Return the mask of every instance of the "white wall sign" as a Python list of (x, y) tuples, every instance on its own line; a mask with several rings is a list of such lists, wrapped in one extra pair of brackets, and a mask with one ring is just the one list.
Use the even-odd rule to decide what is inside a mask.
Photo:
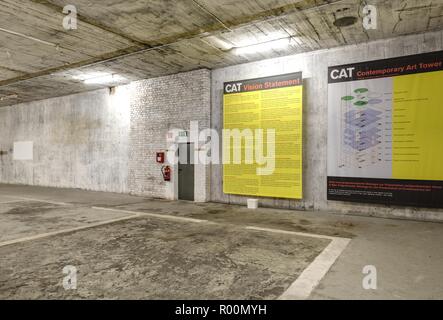
[(19, 142), (14, 142), (13, 155), (13, 160), (18, 160), (22, 161), (27, 160), (33, 160), (33, 142), (31, 141), (23, 141)]

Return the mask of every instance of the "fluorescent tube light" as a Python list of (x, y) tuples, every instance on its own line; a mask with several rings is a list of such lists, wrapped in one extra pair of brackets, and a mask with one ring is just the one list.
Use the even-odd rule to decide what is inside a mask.
[(127, 79), (123, 77), (118, 75), (113, 74), (109, 74), (107, 75), (102, 75), (102, 76), (85, 79), (84, 82), (86, 84), (106, 84), (119, 82), (124, 81)]
[(235, 53), (235, 54), (242, 55), (251, 54), (270, 51), (273, 50), (283, 49), (287, 48), (290, 44), (290, 38), (283, 38), (285, 39), (280, 39), (252, 45), (242, 47), (238, 47), (233, 49)]
[(114, 83), (126, 81), (127, 79), (119, 75), (102, 72), (90, 72), (88, 73), (82, 73), (74, 76), (72, 77), (76, 80), (82, 81), (86, 84), (112, 84)]

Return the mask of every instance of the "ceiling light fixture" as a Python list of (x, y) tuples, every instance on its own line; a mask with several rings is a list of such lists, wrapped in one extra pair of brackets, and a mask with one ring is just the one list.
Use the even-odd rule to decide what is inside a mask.
[(282, 38), (284, 39), (279, 39), (265, 42), (246, 46), (233, 48), (234, 53), (239, 55), (243, 55), (259, 53), (266, 52), (273, 50), (280, 50), (288, 48), (291, 42), (291, 38)]
[(113, 84), (121, 82), (125, 82), (127, 79), (122, 76), (115, 74), (111, 74), (99, 72), (95, 72), (95, 73), (82, 74), (77, 76), (74, 76), (74, 79), (83, 81), (86, 84)]
[(118, 75), (112, 74), (109, 75), (101, 76), (100, 77), (92, 78), (84, 80), (84, 83), (87, 84), (104, 84), (120, 82), (127, 80), (123, 77)]

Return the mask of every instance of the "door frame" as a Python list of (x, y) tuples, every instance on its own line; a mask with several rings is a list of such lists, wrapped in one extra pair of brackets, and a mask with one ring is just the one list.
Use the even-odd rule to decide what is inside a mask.
[[(186, 138), (179, 133), (185, 131), (182, 129), (169, 129), (166, 139), (167, 147), (165, 150), (166, 153), (175, 153), (175, 161), (170, 165), (172, 169), (171, 182), (166, 185), (165, 196), (166, 199), (177, 201), (178, 199), (178, 165), (177, 148), (180, 143), (194, 143), (194, 159), (198, 159), (200, 152), (206, 152), (204, 147), (205, 141), (199, 141), (199, 134), (192, 134), (192, 130), (188, 131), (188, 135)], [(208, 202), (210, 198), (210, 164), (202, 164), (198, 163), (194, 165), (194, 202), (201, 203)]]
[(193, 142), (187, 141), (189, 142), (184, 142), (178, 143), (178, 157), (179, 161), (177, 163), (177, 196), (178, 200), (185, 201), (195, 201), (196, 188), (195, 184), (196, 178), (196, 171), (195, 160), (194, 163), (193, 163), (188, 164), (193, 166), (193, 173), (194, 173), (192, 177), (193, 181), (192, 180), (193, 184), (192, 196), (193, 200), (190, 200), (180, 199), (180, 167), (180, 151), (181, 147), (186, 146), (186, 150), (190, 152), (187, 156), (192, 163), (192, 159), (195, 159), (195, 143)]

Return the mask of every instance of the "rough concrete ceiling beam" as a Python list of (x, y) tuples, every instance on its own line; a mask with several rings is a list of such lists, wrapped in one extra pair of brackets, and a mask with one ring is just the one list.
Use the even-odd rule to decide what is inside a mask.
[(12, 72), (20, 74), (26, 74), (26, 72), (24, 72), (24, 71), (9, 67), (2, 65), (0, 65), (0, 69), (1, 69)]
[[(102, 23), (91, 18), (81, 14), (77, 12), (77, 19), (82, 22), (98, 28), (103, 30), (107, 32), (118, 36), (125, 39), (130, 42), (135, 46), (143, 47), (149, 44), (139, 39), (135, 39), (134, 37), (130, 37), (126, 34), (120, 31), (110, 27)], [(63, 7), (53, 3), (46, 0), (27, 0), (41, 5), (43, 5), (55, 13), (59, 13), (63, 12)]]
[[(67, 70), (89, 66), (96, 64), (110, 61), (156, 49), (182, 41), (200, 37), (211, 33), (220, 32), (228, 28), (233, 29), (260, 21), (264, 21), (275, 18), (286, 16), (301, 10), (308, 10), (320, 6), (324, 6), (325, 2), (318, 3), (318, 1), (306, 0), (308, 1), (300, 1), (264, 11), (233, 20), (224, 22), (221, 24), (218, 20), (214, 23), (195, 30), (170, 37), (158, 39), (156, 44), (143, 44), (135, 40), (137, 44), (122, 50), (118, 50), (85, 60), (65, 65), (39, 71), (34, 73), (22, 75), (11, 79), (0, 81), (0, 87), (5, 86)], [(51, 6), (52, 10), (63, 10), (60, 7), (51, 5), (48, 1), (44, 0), (28, 0), (41, 4), (47, 4)], [(330, 5), (344, 0), (332, 0), (326, 3)], [(85, 22), (89, 23), (86, 19)]]
[(211, 12), (196, 0), (192, 0), (193, 4), (197, 6), (200, 9), (207, 14), (208, 14), (223, 26), (226, 30), (230, 31), (234, 31), (226, 25), (218, 16)]

